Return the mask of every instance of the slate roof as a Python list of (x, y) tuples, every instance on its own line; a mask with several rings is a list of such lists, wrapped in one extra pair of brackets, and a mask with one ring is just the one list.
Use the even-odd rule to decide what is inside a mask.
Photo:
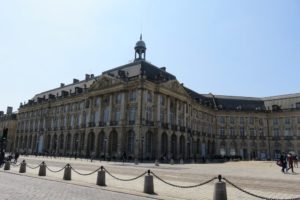
[[(141, 75), (146, 75), (147, 80), (157, 82), (163, 82), (176, 79), (176, 76), (175, 76), (156, 66), (144, 60), (137, 60), (139, 61), (132, 62), (128, 64), (117, 67), (103, 72), (102, 74), (111, 74), (109, 73), (114, 72), (117, 70), (123, 70), (129, 67), (134, 66), (141, 65), (140, 71), (141, 69)], [(129, 74), (129, 75), (128, 79), (129, 78), (133, 77)]]

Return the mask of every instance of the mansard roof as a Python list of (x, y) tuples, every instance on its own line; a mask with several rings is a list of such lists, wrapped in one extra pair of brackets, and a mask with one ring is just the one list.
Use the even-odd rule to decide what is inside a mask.
[(115, 76), (124, 76), (124, 78), (130, 78), (128, 79), (141, 75), (145, 76), (147, 80), (155, 82), (163, 82), (176, 79), (177, 78), (173, 75), (167, 72), (166, 71), (164, 67), (160, 68), (144, 60), (137, 60), (139, 61), (132, 62), (128, 64), (117, 67), (103, 72), (102, 74), (112, 74)]
[(261, 111), (265, 110), (264, 101), (258, 98), (247, 97), (243, 97), (235, 96), (237, 97), (231, 96), (216, 95), (214, 96), (216, 104), (218, 110), (234, 110), (253, 111)]

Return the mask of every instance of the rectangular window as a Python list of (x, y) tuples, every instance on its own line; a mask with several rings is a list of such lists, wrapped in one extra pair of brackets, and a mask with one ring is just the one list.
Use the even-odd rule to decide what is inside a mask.
[(292, 136), (291, 133), (291, 129), (289, 128), (285, 128), (284, 136)]
[(285, 118), (285, 124), (290, 124), (290, 118)]
[(160, 95), (160, 105), (164, 106), (165, 104), (165, 97), (162, 95)]
[(115, 99), (115, 103), (117, 104), (121, 104), (121, 98), (122, 98), (121, 94), (116, 94)]
[(130, 108), (129, 111), (129, 116), (128, 117), (129, 121), (133, 121), (131, 122), (135, 121), (135, 116), (136, 118), (135, 114), (136, 116), (136, 108)]
[(235, 123), (235, 121), (234, 117), (230, 117), (230, 123), (233, 124)]
[(230, 134), (231, 136), (235, 136), (235, 132), (234, 128), (230, 128)]
[(244, 117), (240, 117), (240, 124), (244, 124)]
[(299, 138), (300, 136), (300, 128), (298, 128), (297, 135)]
[(250, 128), (250, 136), (256, 136), (254, 128)]
[(223, 128), (222, 126), (219, 130), (219, 132), (220, 136), (224, 136), (225, 134), (224, 126)]
[(274, 118), (273, 121), (273, 125), (278, 125), (278, 118)]
[(136, 100), (136, 95), (137, 97), (136, 92), (135, 90), (131, 91), (129, 93), (129, 101), (131, 102), (135, 102)]
[(120, 111), (118, 109), (115, 113), (115, 121), (118, 123), (120, 120)]
[(255, 118), (251, 117), (249, 119), (249, 124), (253, 125), (254, 123), (254, 119)]
[(163, 123), (165, 122), (164, 117), (165, 114), (163, 109), (161, 109), (160, 112), (160, 122)]
[(107, 123), (109, 120), (109, 109), (107, 106), (104, 110), (103, 121), (105, 123)]
[(278, 128), (274, 128), (273, 131), (273, 136), (275, 137), (279, 137), (279, 129)]
[(300, 116), (298, 116), (297, 119), (297, 123), (300, 124)]
[(246, 136), (245, 135), (244, 127), (241, 127), (240, 130), (240, 136), (242, 137)]
[(225, 122), (225, 117), (224, 116), (220, 116), (219, 119), (219, 123), (224, 124)]

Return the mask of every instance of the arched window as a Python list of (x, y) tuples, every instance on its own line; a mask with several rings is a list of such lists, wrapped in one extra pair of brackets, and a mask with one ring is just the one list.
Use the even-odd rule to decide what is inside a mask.
[(166, 133), (165, 132), (162, 134), (161, 143), (161, 153), (165, 155), (167, 154), (168, 150), (168, 137)]
[(146, 141), (146, 153), (151, 153), (152, 151), (153, 139), (153, 135), (150, 131), (146, 133), (146, 139), (145, 137)]

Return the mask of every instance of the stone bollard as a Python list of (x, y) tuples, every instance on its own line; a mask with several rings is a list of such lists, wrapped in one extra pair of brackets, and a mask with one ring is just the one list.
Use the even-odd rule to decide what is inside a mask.
[(154, 190), (153, 177), (154, 176), (150, 175), (150, 170), (148, 170), (148, 175), (145, 176), (144, 183), (144, 193), (150, 194), (154, 194)]
[(174, 159), (171, 159), (170, 162), (171, 165), (174, 165)]
[(214, 189), (213, 200), (227, 200), (226, 185), (226, 183), (221, 181), (222, 177), (221, 175), (218, 175), (219, 182), (216, 182), (215, 185)]
[(46, 176), (46, 165), (44, 161), (43, 161), (40, 166), (38, 175), (41, 176)]
[(135, 159), (134, 164), (137, 165), (138, 165), (138, 159)]
[(6, 161), (4, 166), (4, 170), (10, 170), (10, 161)]
[(71, 180), (71, 168), (70, 164), (68, 164), (65, 166), (63, 180)]
[(100, 186), (106, 186), (105, 171), (103, 168), (103, 166), (101, 166), (101, 171), (98, 171), (97, 180), (96, 184)]
[(183, 159), (180, 159), (180, 164), (184, 164), (184, 163)]
[(27, 161), (23, 160), (20, 165), (19, 172), (20, 173), (26, 173), (26, 162)]
[(159, 164), (158, 160), (155, 160), (155, 166), (159, 166)]

